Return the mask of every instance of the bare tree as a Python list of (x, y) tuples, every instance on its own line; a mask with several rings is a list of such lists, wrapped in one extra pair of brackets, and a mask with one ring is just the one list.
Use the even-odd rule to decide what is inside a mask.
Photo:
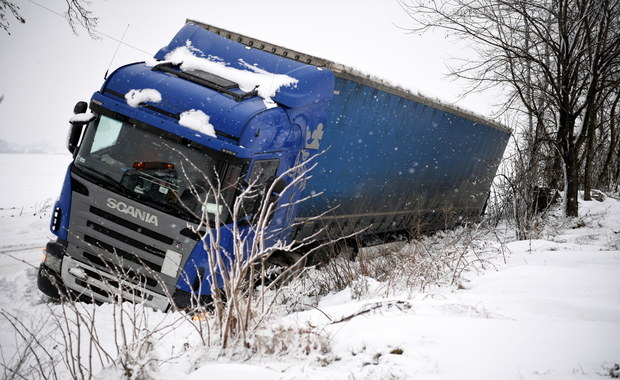
[(16, 20), (22, 23), (25, 23), (25, 19), (21, 15), (19, 11), (20, 7), (10, 1), (6, 0), (0, 0), (0, 25), (10, 36), (9, 27), (9, 23), (7, 15), (8, 14), (12, 15)]
[(78, 25), (83, 27), (92, 38), (96, 38), (95, 30), (98, 20), (89, 9), (88, 6), (90, 2), (86, 0), (66, 0), (67, 11), (65, 12), (65, 16), (74, 33), (77, 34), (77, 29)]
[(596, 138), (597, 110), (601, 110), (603, 104), (609, 103), (610, 90), (618, 86), (617, 76), (620, 69), (620, 0), (400, 0), (400, 4), (414, 21), (413, 31), (425, 31), (432, 28), (439, 28), (451, 35), (474, 42), (474, 48), (478, 56), (477, 60), (465, 63), (453, 70), (453, 75), (470, 80), (472, 84), (469, 92), (495, 86), (505, 86), (509, 97), (502, 111), (515, 111), (531, 121), (527, 127), (520, 130), (528, 142), (526, 149), (532, 176), (540, 182), (554, 178), (553, 173), (541, 171), (546, 167), (557, 168), (556, 164), (540, 166), (543, 152), (552, 162), (556, 156), (562, 165), (565, 194), (565, 212), (567, 216), (578, 216), (578, 194), (582, 164), (592, 167), (592, 162), (585, 163), (583, 159), (593, 154)]
[[(90, 2), (86, 0), (65, 0), (66, 4), (66, 10), (62, 16), (66, 19), (74, 33), (74, 34), (78, 34), (78, 26), (82, 26), (92, 38), (96, 38), (95, 28), (96, 28), (98, 20), (89, 9)], [(9, 26), (10, 28), (9, 17), (6, 15), (11, 15), (18, 21), (22, 23), (26, 23), (26, 19), (21, 15), (20, 8), (15, 2), (7, 0), (0, 0), (0, 26), (10, 35)]]

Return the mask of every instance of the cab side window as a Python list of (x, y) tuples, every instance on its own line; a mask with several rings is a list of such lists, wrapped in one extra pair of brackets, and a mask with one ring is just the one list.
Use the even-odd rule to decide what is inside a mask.
[(268, 159), (266, 160), (259, 160), (255, 161), (254, 165), (251, 172), (249, 180), (249, 184), (254, 184), (255, 187), (261, 189), (264, 185), (269, 184), (274, 180), (279, 164), (279, 159)]
[(268, 159), (264, 160), (256, 160), (253, 166), (249, 177), (248, 184), (252, 186), (254, 190), (253, 195), (250, 199), (245, 200), (244, 205), (245, 212), (248, 214), (254, 214), (257, 210), (265, 194), (265, 192), (274, 180), (275, 180), (277, 171), (279, 166), (279, 159)]

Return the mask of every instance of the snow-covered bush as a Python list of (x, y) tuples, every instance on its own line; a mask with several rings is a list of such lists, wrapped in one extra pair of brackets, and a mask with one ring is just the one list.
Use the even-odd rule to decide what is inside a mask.
[(355, 299), (363, 298), (371, 293), (386, 295), (403, 291), (408, 292), (426, 291), (439, 286), (461, 286), (462, 274), (467, 271), (483, 269), (490, 265), (488, 261), (489, 256), (495, 257), (503, 254), (503, 248), (500, 242), (491, 245), (489, 237), (494, 233), (494, 229), (485, 228), (485, 224), (472, 224), (452, 230), (440, 231), (431, 235), (422, 235), (412, 240), (360, 248), (357, 254), (352, 256), (349, 251), (342, 255), (335, 251), (330, 261), (321, 267), (306, 273), (299, 281), (304, 283), (303, 287), (308, 290), (308, 294), (316, 298), (327, 294), (341, 291), (347, 288), (351, 290), (351, 297)]
[(4, 378), (81, 379), (106, 378), (131, 379), (144, 379), (152, 377), (164, 361), (170, 361), (171, 357), (161, 358), (155, 345), (167, 335), (172, 333), (185, 322), (185, 318), (178, 313), (163, 313), (153, 314), (152, 310), (141, 304), (126, 302), (104, 304), (88, 303), (66, 297), (59, 303), (49, 303), (46, 307), (47, 313), (38, 315), (34, 319), (26, 321), (20, 316), (3, 311), (1, 316), (9, 321), (13, 328), (20, 348), (14, 358), (3, 358)]

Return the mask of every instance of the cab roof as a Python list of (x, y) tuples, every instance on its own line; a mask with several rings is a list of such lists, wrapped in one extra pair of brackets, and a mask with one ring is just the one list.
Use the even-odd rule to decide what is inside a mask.
[[(161, 102), (148, 101), (144, 103), (150, 110), (178, 119), (181, 113), (192, 110), (201, 110), (209, 117), (218, 134), (237, 140), (242, 134), (243, 129), (251, 118), (273, 106), (277, 105), (289, 108), (300, 108), (329, 100), (333, 96), (334, 76), (331, 71), (252, 48), (209, 31), (189, 21), (177, 34), (168, 45), (159, 50), (154, 57), (157, 62), (131, 64), (120, 68), (110, 75), (102, 89), (103, 94), (123, 98), (132, 90), (154, 90), (161, 94)], [(294, 79), (294, 85), (280, 86), (271, 98), (275, 104), (270, 104), (260, 97), (256, 88), (252, 91), (242, 90), (233, 78), (226, 78), (199, 70), (183, 70), (182, 63), (167, 60), (175, 49), (189, 47), (196, 58), (216, 61), (227, 67), (242, 73), (262, 72), (274, 75), (284, 75)]]

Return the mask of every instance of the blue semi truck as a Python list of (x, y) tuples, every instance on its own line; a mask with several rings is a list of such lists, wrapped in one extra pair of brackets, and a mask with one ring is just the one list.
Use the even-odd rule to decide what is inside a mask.
[[(53, 213), (50, 230), (58, 237), (46, 246), (44, 259), (39, 269), (38, 287), (52, 298), (67, 290), (100, 301), (111, 300), (110, 285), (116, 283), (118, 270), (141, 287), (140, 300), (151, 307), (162, 310), (187, 307), (194, 296), (209, 296), (211, 280), (208, 255), (196, 229), (205, 228), (200, 216), (209, 215), (206, 227), (224, 237), (219, 241), (225, 252), (232, 252), (233, 239), (226, 234), (234, 223), (242, 231), (252, 231), (254, 206), (269, 196), (278, 206), (267, 227), (275, 239), (288, 242), (327, 241), (356, 233), (359, 240), (415, 229), (424, 232), (453, 227), (483, 212), (492, 182), (511, 132), (491, 121), (411, 93), (342, 65), (199, 22), (189, 21), (151, 61), (124, 65), (108, 76), (100, 90), (94, 93), (89, 103), (76, 104), (67, 146), (74, 156)], [(310, 159), (316, 166), (308, 177), (296, 183), (284, 197), (257, 191), (250, 205), (246, 205), (242, 223), (230, 214), (245, 186), (282, 191)], [(218, 199), (204, 195), (213, 184), (218, 183)]]

